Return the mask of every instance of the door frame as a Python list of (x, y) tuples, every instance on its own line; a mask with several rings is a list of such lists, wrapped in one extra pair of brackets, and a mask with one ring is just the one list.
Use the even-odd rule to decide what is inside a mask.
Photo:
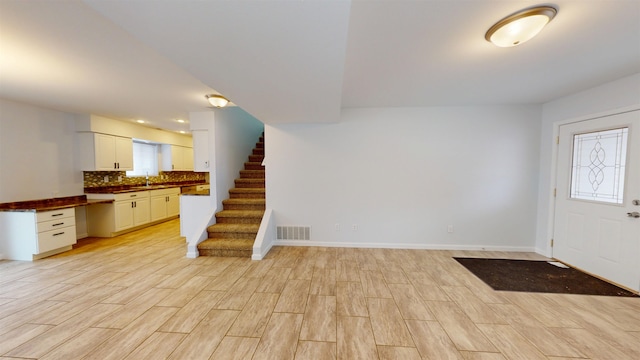
[(545, 246), (543, 255), (553, 259), (553, 249), (552, 242), (555, 230), (555, 216), (556, 202), (555, 189), (557, 188), (558, 158), (559, 145), (557, 140), (559, 136), (561, 126), (574, 123), (583, 122), (614, 115), (636, 111), (640, 111), (640, 104), (630, 106), (582, 116), (557, 121), (553, 123), (552, 136), (552, 150), (551, 154), (552, 158), (551, 165), (549, 183), (547, 219), (546, 246)]

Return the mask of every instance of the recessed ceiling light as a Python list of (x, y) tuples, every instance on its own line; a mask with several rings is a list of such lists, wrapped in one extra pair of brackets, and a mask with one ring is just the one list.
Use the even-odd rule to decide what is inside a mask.
[(179, 133), (183, 134), (187, 134), (186, 133), (185, 131), (179, 131)]
[(508, 16), (499, 21), (488, 30), (485, 35), (485, 39), (500, 47), (511, 47), (519, 45), (529, 40), (534, 37), (554, 18), (558, 11), (555, 7), (547, 6), (538, 6), (525, 9)]
[(139, 120), (136, 120), (136, 122), (141, 124), (144, 123), (145, 123), (145, 121), (141, 119), (137, 119)]
[(185, 120), (181, 119), (177, 119), (176, 121), (180, 123), (185, 123)]

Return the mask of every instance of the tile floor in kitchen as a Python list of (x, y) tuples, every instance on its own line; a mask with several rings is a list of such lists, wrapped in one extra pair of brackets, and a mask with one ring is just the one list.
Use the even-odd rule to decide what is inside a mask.
[(264, 261), (236, 258), (185, 258), (185, 240), (179, 236), (179, 220), (174, 220), (112, 239), (85, 239), (71, 252), (32, 262), (0, 261), (0, 359), (315, 359), (640, 359), (640, 298), (628, 298), (501, 292), (495, 292), (453, 260), (452, 255), (543, 259), (537, 254), (455, 251), (293, 247), (274, 247)]

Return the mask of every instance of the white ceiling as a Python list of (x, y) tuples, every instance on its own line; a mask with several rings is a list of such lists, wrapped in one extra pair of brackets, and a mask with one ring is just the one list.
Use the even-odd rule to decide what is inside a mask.
[(640, 0), (560, 0), (552, 3), (560, 8), (557, 16), (538, 37), (515, 48), (498, 48), (484, 40), (484, 32), (501, 17), (539, 3), (534, 1), (458, 0), (316, 1), (260, 0), (251, 1), (139, 0), (116, 1), (96, 0), (76, 1), (0, 0), (0, 97), (64, 111), (95, 114), (124, 120), (145, 119), (153, 126), (170, 130), (189, 129), (175, 120), (188, 118), (188, 112), (208, 110), (204, 94), (219, 92), (265, 123), (338, 122), (342, 107), (401, 107), (543, 103), (596, 85), (640, 72)]

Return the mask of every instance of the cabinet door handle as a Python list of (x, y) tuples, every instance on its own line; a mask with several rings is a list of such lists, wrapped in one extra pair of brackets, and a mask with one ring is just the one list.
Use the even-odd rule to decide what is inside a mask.
[(66, 232), (62, 232), (54, 234), (51, 236), (57, 236), (62, 235)]
[(114, 162), (114, 169), (117, 169), (117, 164), (118, 163)]
[(60, 223), (52, 224), (52, 226), (57, 226), (64, 225), (64, 221), (63, 223)]
[(131, 202), (131, 206), (133, 209), (134, 205), (134, 202)]

